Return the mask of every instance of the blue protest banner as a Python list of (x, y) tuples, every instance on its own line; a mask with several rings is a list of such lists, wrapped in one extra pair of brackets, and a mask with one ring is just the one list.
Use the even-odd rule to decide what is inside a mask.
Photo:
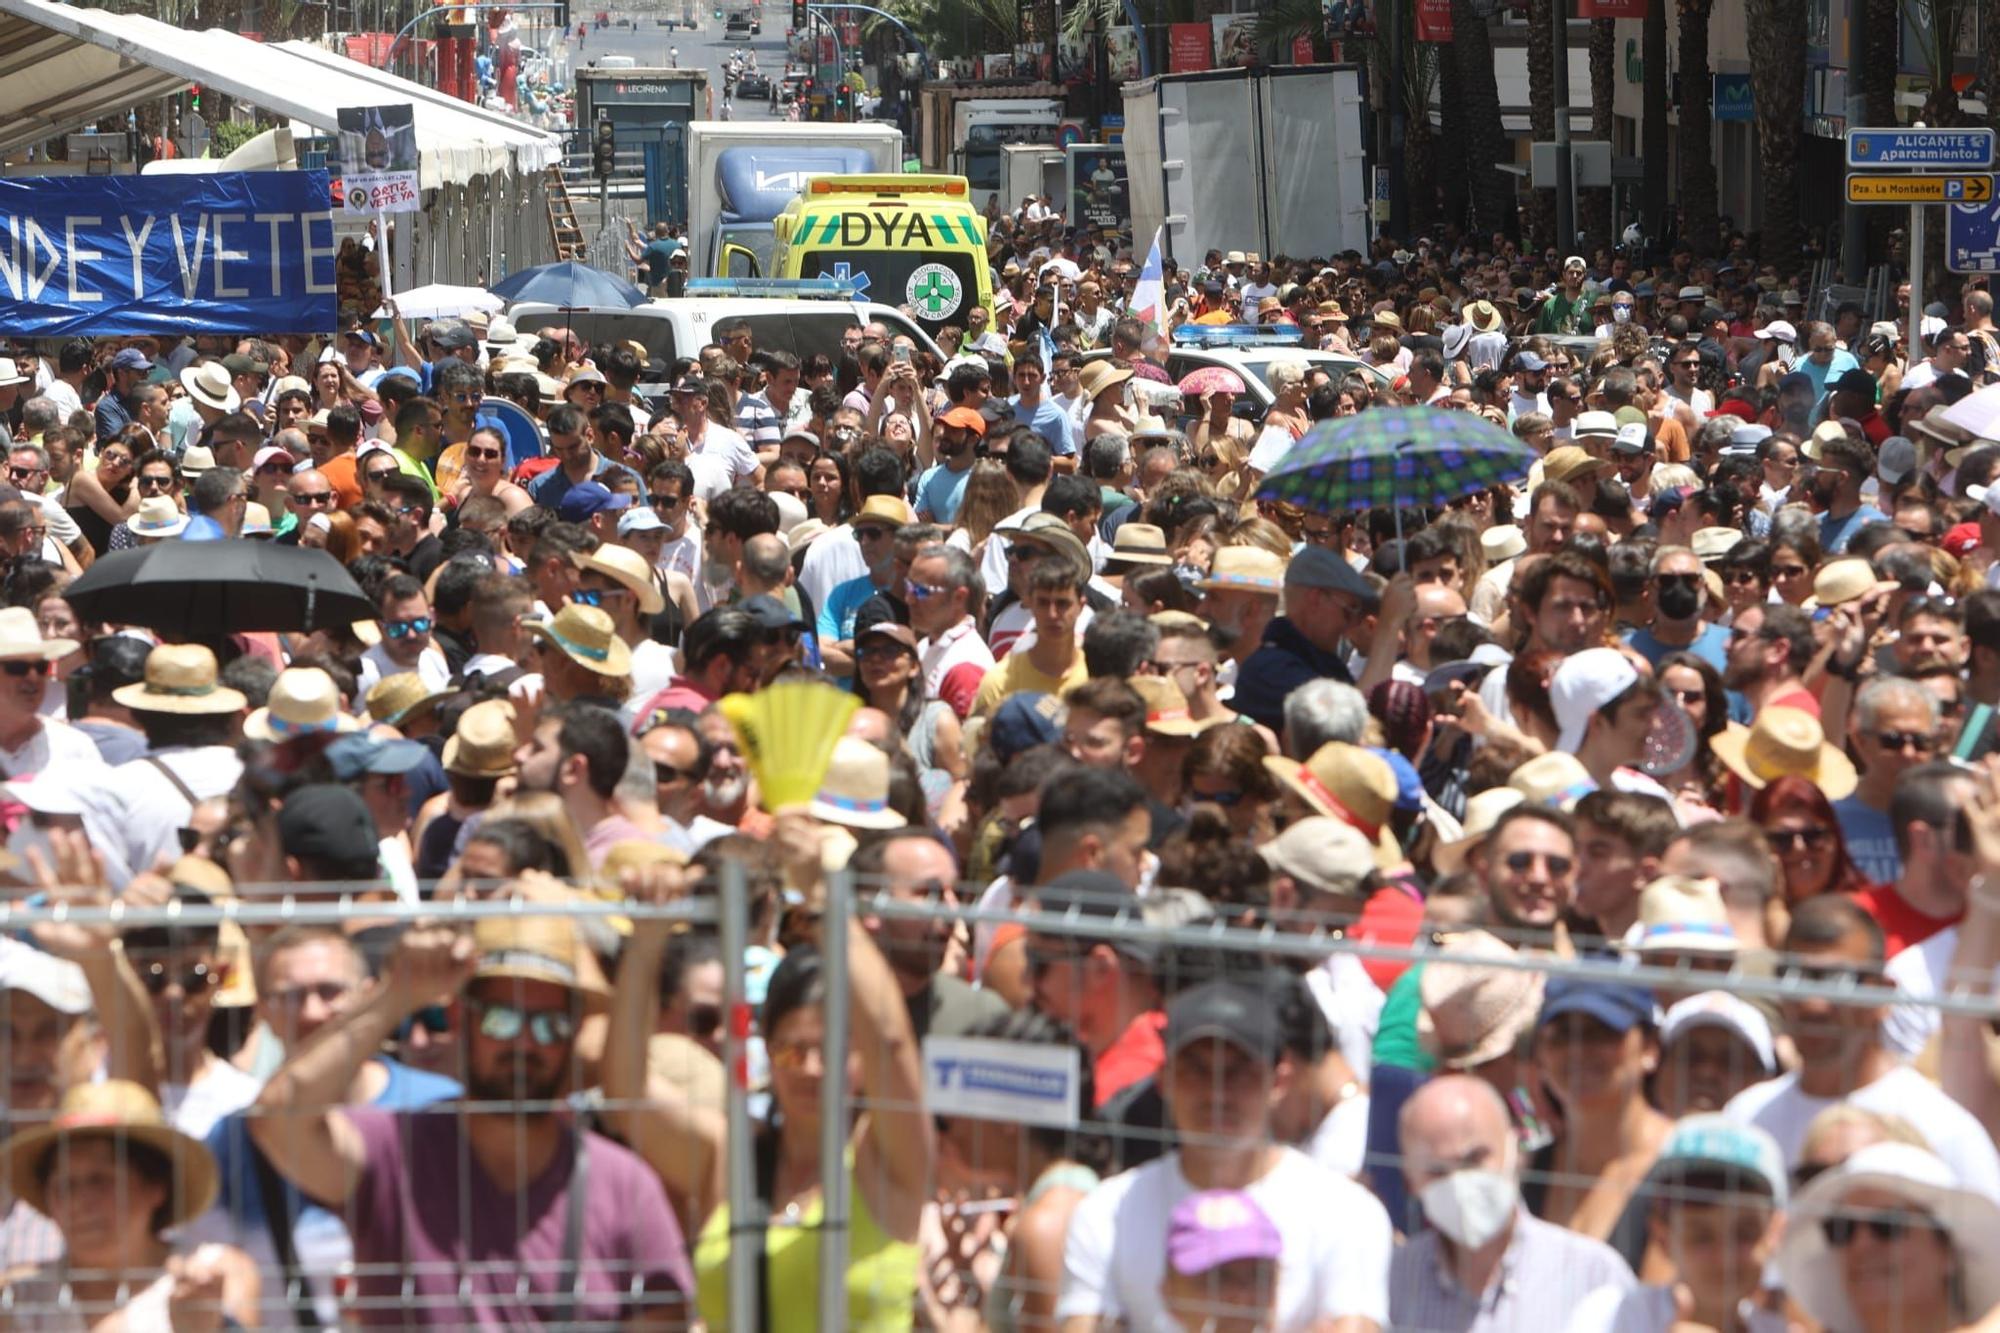
[(0, 334), (27, 336), (331, 330), (337, 320), (329, 174), (323, 170), (151, 176), (0, 178)]

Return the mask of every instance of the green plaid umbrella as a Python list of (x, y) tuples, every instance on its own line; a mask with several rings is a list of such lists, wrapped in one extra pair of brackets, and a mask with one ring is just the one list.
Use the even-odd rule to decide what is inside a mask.
[(1328, 513), (1373, 508), (1404, 509), (1436, 506), (1525, 476), (1538, 456), (1530, 446), (1473, 412), (1426, 407), (1392, 407), (1365, 410), (1353, 416), (1320, 423), (1299, 440), (1257, 488), (1256, 498), (1283, 501), (1313, 512)]

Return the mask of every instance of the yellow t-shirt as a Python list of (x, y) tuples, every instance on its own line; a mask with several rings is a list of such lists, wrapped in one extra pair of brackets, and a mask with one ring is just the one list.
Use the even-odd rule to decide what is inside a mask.
[(1009, 695), (1024, 692), (1050, 693), (1060, 695), (1089, 677), (1081, 649), (1076, 652), (1069, 666), (1060, 677), (1048, 676), (1033, 665), (1026, 650), (1014, 651), (987, 672), (975, 697), (973, 714), (988, 718)]

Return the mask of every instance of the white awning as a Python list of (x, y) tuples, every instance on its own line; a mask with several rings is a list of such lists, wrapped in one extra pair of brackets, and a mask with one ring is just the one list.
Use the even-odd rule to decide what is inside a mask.
[(140, 15), (124, 15), (41, 0), (0, 0), (0, 153), (10, 152), (196, 83), (330, 135), (340, 107), (408, 103), (414, 106), (420, 185), (429, 188), (514, 169), (533, 174), (561, 157), (560, 143), (547, 133), (302, 42), (266, 45), (223, 30), (185, 31)]

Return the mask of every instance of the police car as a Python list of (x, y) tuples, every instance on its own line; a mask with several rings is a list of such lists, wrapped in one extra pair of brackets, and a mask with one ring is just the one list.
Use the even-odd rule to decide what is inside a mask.
[[(1392, 377), (1351, 356), (1302, 346), (1298, 330), (1268, 325), (1186, 325), (1174, 330), (1164, 369), (1176, 384), (1200, 368), (1214, 366), (1233, 371), (1246, 385), (1248, 392), (1235, 399), (1232, 414), (1259, 421), (1275, 399), (1267, 380), (1269, 368), (1280, 360), (1303, 361), (1316, 368), (1324, 368), (1337, 383), (1350, 372), (1361, 374), (1371, 384), (1384, 389)], [(1109, 348), (1085, 353), (1084, 362), (1110, 357)], [(1194, 411), (1197, 404), (1188, 403), (1188, 411)]]

